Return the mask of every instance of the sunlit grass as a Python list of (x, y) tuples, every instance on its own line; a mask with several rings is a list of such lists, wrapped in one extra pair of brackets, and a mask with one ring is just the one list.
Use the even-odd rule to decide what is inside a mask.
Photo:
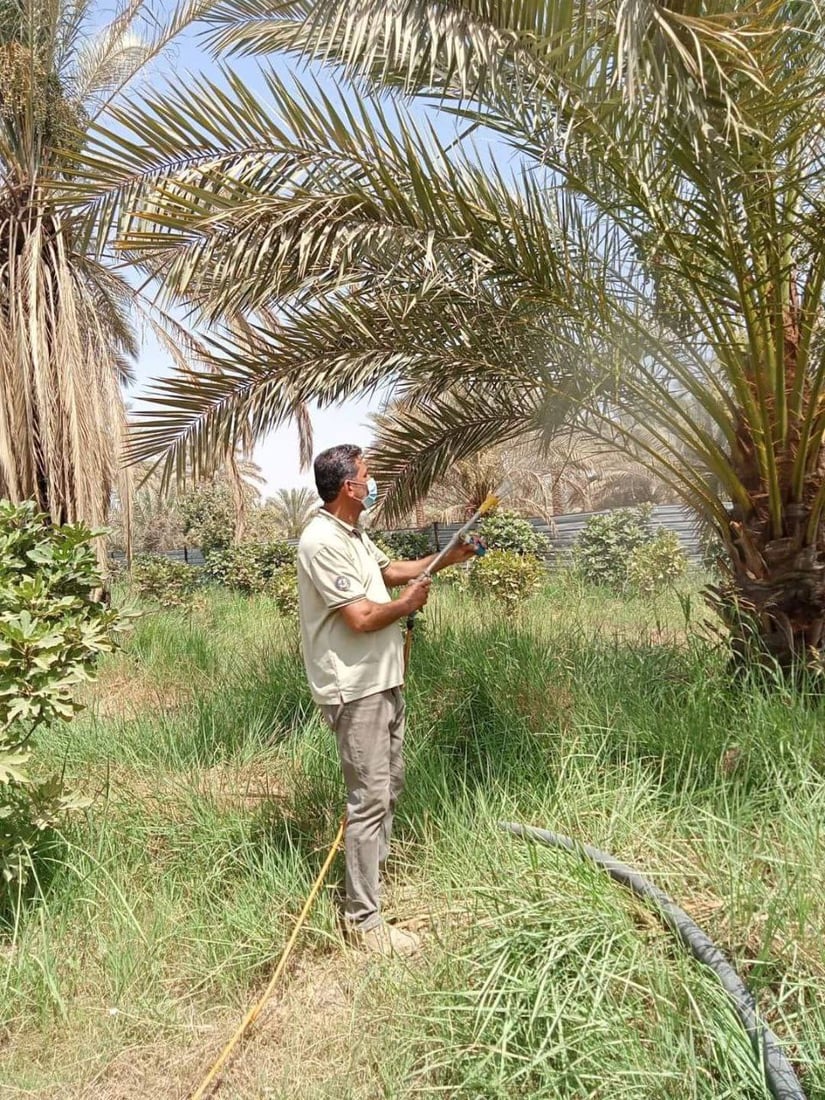
[[(768, 1095), (748, 1043), (715, 981), (688, 959), (648, 913), (596, 870), (567, 854), (535, 849), (497, 830), (499, 819), (522, 820), (588, 841), (639, 867), (687, 909), (734, 959), (814, 1097), (825, 1094), (825, 877), (825, 740), (820, 703), (731, 683), (724, 661), (695, 631), (698, 603), (670, 596), (652, 603), (609, 599), (562, 576), (516, 617), (445, 589), (438, 591), (415, 640), (409, 689), (408, 786), (399, 815), (390, 895), (396, 917), (424, 930), (426, 951), (418, 962), (353, 964), (343, 953), (335, 917), (343, 870), (339, 859), (303, 938), (295, 986), (333, 967), (346, 1003), (333, 1041), (323, 1029), (326, 1014), (294, 1014), (226, 1091), (231, 1097), (483, 1097), (762, 1098)], [(125, 1060), (149, 1074), (161, 1050), (176, 1068), (164, 1096), (186, 1095), (227, 1026), (262, 988), (333, 836), (344, 804), (334, 745), (308, 700), (294, 626), (279, 620), (270, 602), (213, 596), (194, 613), (146, 613), (124, 651), (106, 663), (87, 716), (42, 738), (40, 755), (61, 763), (77, 785), (96, 794), (91, 810), (67, 829), (39, 902), (21, 914), (3, 943), (0, 981), (6, 1042), (4, 1083), (38, 1096), (114, 1096), (107, 1083)], [(340, 1059), (358, 1048), (358, 1074)]]

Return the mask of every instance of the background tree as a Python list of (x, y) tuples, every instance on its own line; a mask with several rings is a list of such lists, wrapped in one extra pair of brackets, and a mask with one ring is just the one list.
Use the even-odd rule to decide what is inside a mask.
[(274, 496), (267, 500), (266, 506), (272, 509), (277, 528), (283, 538), (298, 538), (309, 520), (321, 504), (315, 492), (307, 488), (293, 489), (279, 489)]
[[(395, 487), (388, 508), (404, 511), (456, 461), (529, 432), (548, 437), (577, 410), (573, 423), (637, 457), (717, 530), (726, 547), (736, 608), (748, 611), (765, 648), (784, 662), (821, 647), (825, 626), (825, 544), (822, 537), (825, 362), (819, 340), (825, 265), (822, 225), (823, 30), (818, 5), (638, 3), (466, 3), (309, 0), (293, 4), (227, 0), (217, 8), (214, 43), (224, 50), (321, 56), (357, 85), (436, 100), (464, 122), (464, 140), (447, 145), (416, 128), (396, 97), (347, 108), (268, 76), (269, 105), (230, 76), (228, 88), (181, 86), (119, 116), (134, 143), (150, 139), (159, 152), (146, 189), (132, 168), (120, 176), (92, 163), (102, 194), (139, 213), (124, 224), (124, 243), (205, 317), (250, 319), (242, 339), (233, 331), (213, 359), (225, 363), (218, 382), (197, 388), (191, 375), (161, 386), (134, 453), (203, 454), (229, 436), (239, 414), (264, 432), (287, 416), (297, 399), (328, 403), (384, 385), (413, 410), (387, 432)], [(483, 127), (518, 154), (514, 165), (474, 160), (469, 134)], [(258, 312), (279, 308), (285, 321), (276, 332), (254, 323)]]
[(178, 506), (177, 493), (164, 490), (160, 475), (147, 463), (129, 469), (123, 491), (130, 493), (130, 501), (123, 500), (119, 492), (114, 496), (109, 517), (109, 549), (119, 551), (129, 556), (133, 553), (154, 553), (181, 548), (184, 542), (184, 518)]
[[(423, 522), (455, 522), (472, 515), (487, 495), (507, 478), (513, 488), (506, 505), (526, 517), (538, 517), (551, 524), (554, 516), (575, 512), (590, 511), (641, 503), (662, 503), (673, 499), (673, 492), (641, 464), (625, 454), (605, 447), (582, 433), (560, 432), (553, 441), (520, 442), (488, 449), (454, 464), (440, 480), (433, 485), (422, 503)], [(379, 429), (374, 446), (379, 462), (385, 462), (392, 451), (381, 438), (380, 417), (375, 419)], [(410, 514), (403, 521), (414, 522)]]
[[(153, 553), (180, 549), (186, 544), (206, 549), (223, 548), (246, 537), (257, 540), (263, 537), (275, 537), (274, 516), (268, 522), (261, 503), (259, 486), (264, 479), (259, 467), (251, 461), (237, 458), (232, 467), (222, 466), (209, 478), (182, 490), (164, 480), (160, 471), (145, 463), (128, 468), (124, 480), (131, 499), (125, 503), (117, 493), (113, 499), (109, 522), (108, 549), (121, 551), (130, 559), (132, 554)], [(238, 497), (242, 500), (242, 510), (239, 516)]]
[(0, 0), (0, 496), (16, 501), (30, 499), (57, 524), (81, 519), (94, 528), (105, 521), (117, 477), (125, 420), (122, 389), (138, 346), (131, 319), (136, 295), (115, 265), (102, 259), (106, 241), (94, 238), (78, 215), (77, 199), (84, 183), (76, 161), (90, 127), (99, 126), (132, 79), (207, 5), (193, 1), (163, 17), (139, 0), (124, 7), (108, 25), (100, 26), (99, 12), (83, 0)]

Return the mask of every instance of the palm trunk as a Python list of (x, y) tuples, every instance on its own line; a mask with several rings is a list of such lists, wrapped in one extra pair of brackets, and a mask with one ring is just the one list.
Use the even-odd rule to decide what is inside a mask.
[(825, 636), (825, 548), (818, 545), (805, 545), (802, 535), (804, 520), (794, 519), (792, 525), (800, 532), (777, 539), (765, 539), (762, 523), (752, 520), (747, 524), (734, 515), (730, 522), (727, 543), (732, 550), (728, 578), (723, 583), (708, 590), (708, 599), (729, 630), (734, 654), (742, 660), (775, 665), (787, 669), (818, 659)]

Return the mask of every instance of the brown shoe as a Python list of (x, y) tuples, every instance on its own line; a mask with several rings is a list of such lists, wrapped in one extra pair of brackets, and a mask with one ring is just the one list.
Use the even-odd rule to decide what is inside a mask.
[(365, 931), (355, 927), (349, 930), (349, 935), (352, 942), (364, 950), (386, 956), (395, 955), (405, 957), (413, 956), (420, 949), (420, 938), (413, 933), (405, 931), (383, 922)]

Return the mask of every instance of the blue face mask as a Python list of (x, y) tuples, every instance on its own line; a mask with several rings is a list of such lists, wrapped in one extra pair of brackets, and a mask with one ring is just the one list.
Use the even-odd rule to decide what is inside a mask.
[(378, 489), (377, 484), (371, 476), (366, 482), (357, 481), (352, 483), (365, 485), (367, 489), (367, 495), (359, 501), (365, 511), (370, 510), (377, 503), (378, 497)]
[(372, 478), (369, 478), (366, 483), (367, 490), (367, 494), (361, 501), (363, 507), (365, 511), (374, 507), (378, 499), (378, 489), (376, 481)]

